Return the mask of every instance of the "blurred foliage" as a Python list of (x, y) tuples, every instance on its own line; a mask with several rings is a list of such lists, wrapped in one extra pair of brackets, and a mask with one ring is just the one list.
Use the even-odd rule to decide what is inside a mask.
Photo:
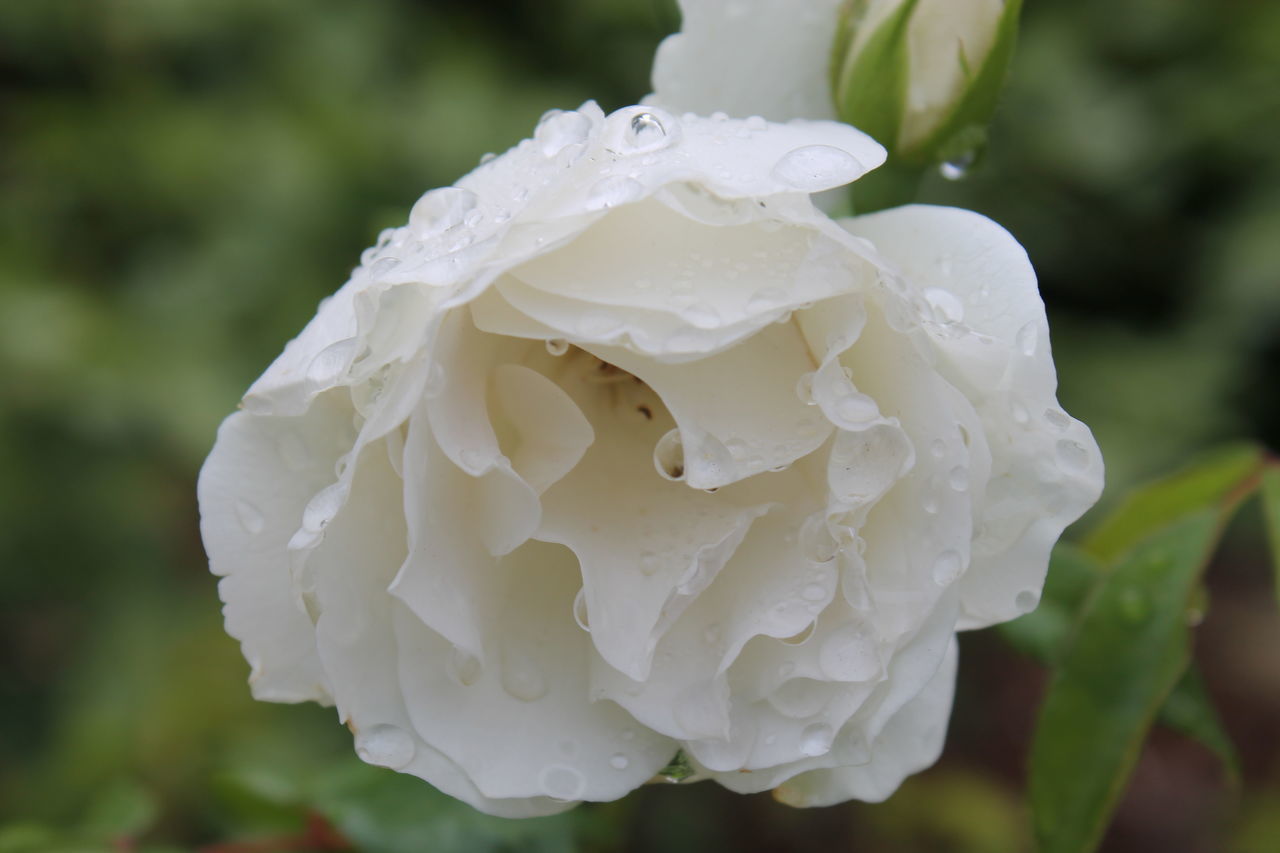
[[(705, 785), (649, 787), (618, 804), (582, 808), (565, 817), (519, 824), (483, 818), (417, 782), (360, 765), (330, 709), (253, 704), (237, 648), (224, 634), (196, 529), (193, 479), (220, 419), (385, 226), (401, 223), (412, 200), (528, 134), (542, 111), (595, 98), (611, 110), (644, 94), (653, 46), (679, 23), (672, 0), (375, 0), (10, 0), (0, 3), (0, 585), (0, 853), (203, 850), (214, 853), (286, 850), (701, 850), (1020, 851), (1031, 841), (1022, 795), (1023, 760), (1045, 676), (988, 634), (968, 637), (951, 739), (942, 765), (907, 784), (889, 803), (800, 812)], [(1051, 318), (1065, 406), (1095, 429), (1109, 466), (1109, 495), (1179, 464), (1199, 448), (1237, 437), (1280, 446), (1280, 72), (1280, 4), (1263, 0), (1043, 0), (1029, 5), (984, 165), (961, 183), (926, 177), (920, 200), (974, 207), (1009, 227), (1036, 261)], [(1280, 642), (1259, 517), (1245, 514), (1209, 574), (1213, 605), (1196, 648), (1206, 683), (1241, 751), (1244, 799), (1223, 804), (1224, 781), (1181, 746), (1157, 739), (1140, 763), (1104, 850), (1268, 851), (1280, 848), (1280, 682), (1275, 661)]]

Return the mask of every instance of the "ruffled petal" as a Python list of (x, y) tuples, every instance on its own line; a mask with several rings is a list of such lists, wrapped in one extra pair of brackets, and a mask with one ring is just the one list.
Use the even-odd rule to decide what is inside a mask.
[(571, 613), (580, 578), (572, 553), (559, 546), (532, 541), (501, 559), (497, 567), (500, 580), (496, 619), (487, 625), (484, 663), (458, 658), (450, 643), (418, 621), (407, 608), (398, 607), (392, 617), (400, 651), (400, 681), (410, 715), (418, 732), (459, 765), (482, 793), (493, 798), (544, 796), (563, 801), (617, 799), (644, 782), (669, 760), (677, 744), (638, 725), (627, 713), (611, 702), (588, 702), (587, 677), (593, 652), (589, 638), (573, 622)]

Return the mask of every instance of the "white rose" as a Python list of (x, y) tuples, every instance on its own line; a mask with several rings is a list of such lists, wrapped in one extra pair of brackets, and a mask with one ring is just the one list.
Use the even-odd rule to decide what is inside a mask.
[(740, 792), (774, 788), (795, 805), (882, 798), (940, 752), (956, 668), (954, 632), (1011, 618), (1035, 607), (1053, 541), (1098, 495), (1102, 467), (1089, 431), (1057, 408), (1044, 313), (1024, 251), (985, 217), (952, 208), (908, 207), (836, 223), (814, 208), (809, 195), (853, 180), (883, 159), (881, 147), (848, 125), (677, 117), (635, 106), (606, 117), (590, 102), (578, 111), (549, 113), (531, 139), (415, 204), (407, 226), (385, 232), (352, 276), (250, 390), (240, 411), (227, 418), (199, 480), (202, 533), (221, 587), (228, 631), (241, 640), (258, 699), (334, 702), (364, 760), (414, 774), (487, 812), (511, 816), (553, 813), (578, 800), (613, 800), (647, 781), (682, 748), (700, 773)]
[[(918, 0), (906, 8), (907, 0), (678, 0), (683, 16), (682, 31), (663, 41), (654, 60), (652, 101), (670, 109), (703, 112), (722, 110), (736, 116), (759, 114), (774, 120), (831, 118), (848, 91), (886, 85), (897, 69), (877, 67), (855, 74), (864, 48), (899, 11), (907, 15), (903, 103), (898, 106), (900, 122), (893, 138), (880, 140), (909, 153), (938, 131), (968, 94), (993, 51), (1008, 4), (1006, 0)], [(989, 82), (992, 107), (999, 79)], [(844, 115), (845, 119), (866, 127), (861, 117)], [(985, 122), (988, 108), (969, 121)], [(832, 93), (832, 78), (839, 80), (840, 93)], [(833, 41), (838, 67), (833, 68)]]

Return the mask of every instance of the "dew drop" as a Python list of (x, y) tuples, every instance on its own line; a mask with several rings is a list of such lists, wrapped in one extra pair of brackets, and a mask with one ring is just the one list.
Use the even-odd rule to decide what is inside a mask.
[(309, 363), (306, 372), (306, 380), (315, 385), (328, 385), (335, 382), (345, 374), (354, 359), (359, 347), (359, 341), (355, 338), (348, 338), (329, 345), (320, 351)]
[(629, 757), (622, 753), (615, 753), (610, 757), (609, 762), (611, 767), (619, 771), (627, 769), (630, 763)]
[(825, 145), (811, 145), (795, 149), (783, 156), (772, 170), (773, 177), (785, 184), (803, 192), (817, 192), (846, 184), (858, 177), (864, 170), (862, 164), (849, 153), (841, 149)]
[(951, 181), (958, 181), (964, 179), (969, 173), (977, 159), (977, 150), (972, 150), (964, 153), (939, 165), (939, 173), (945, 179)]
[(1071, 423), (1070, 417), (1058, 409), (1050, 408), (1045, 410), (1044, 417), (1047, 423), (1056, 430), (1063, 431), (1067, 429)]
[(949, 323), (960, 323), (964, 317), (964, 306), (960, 299), (950, 292), (940, 288), (931, 288), (924, 291), (923, 295), (933, 310), (936, 317), (940, 322)]
[(662, 121), (655, 114), (648, 112), (642, 112), (634, 115), (630, 121), (625, 136), (625, 140), (632, 149), (639, 151), (652, 151), (670, 144), (667, 130)]
[(722, 323), (722, 319), (718, 311), (712, 306), (706, 303), (695, 303), (680, 311), (681, 317), (689, 324), (700, 329), (711, 329), (718, 328)]
[(662, 436), (656, 444), (654, 452), (654, 465), (659, 474), (665, 479), (673, 481), (683, 480), (685, 473), (684, 451), (679, 429), (673, 429)]
[(801, 734), (800, 750), (803, 755), (813, 757), (825, 754), (830, 750), (834, 737), (834, 731), (831, 726), (825, 723), (815, 723), (806, 727)]
[(534, 702), (546, 695), (547, 687), (544, 677), (535, 664), (522, 654), (509, 655), (502, 668), (501, 681), (503, 689), (512, 697), (522, 702)]
[(446, 374), (442, 365), (438, 362), (432, 362), (427, 369), (427, 374), (423, 388), (423, 396), (428, 399), (439, 397), (444, 390), (446, 383)]
[(543, 115), (535, 131), (535, 138), (544, 157), (553, 158), (570, 145), (582, 143), (587, 139), (591, 129), (591, 120), (581, 113), (553, 110)]
[(864, 394), (853, 392), (842, 397), (835, 403), (835, 414), (844, 422), (848, 424), (862, 424), (875, 419), (879, 416), (878, 406), (872, 398)]
[(660, 561), (657, 555), (651, 552), (645, 552), (640, 555), (639, 566), (641, 574), (645, 576), (651, 576), (656, 572), (660, 565)]
[(489, 456), (483, 452), (476, 449), (464, 449), (459, 455), (459, 461), (464, 469), (471, 473), (479, 473), (485, 466)]
[(819, 513), (811, 516), (804, 521), (799, 532), (800, 548), (805, 558), (818, 563), (825, 563), (833, 560), (839, 548), (839, 544), (831, 532), (823, 515)]
[(968, 470), (963, 466), (957, 466), (950, 471), (948, 479), (949, 484), (952, 489), (958, 492), (966, 491), (969, 487), (969, 477)]
[(333, 483), (317, 493), (309, 500), (304, 509), (302, 520), (302, 529), (314, 533), (323, 530), (341, 508), (346, 496), (345, 490), (341, 483)]
[(938, 586), (947, 587), (957, 580), (963, 569), (963, 564), (961, 556), (958, 552), (948, 549), (939, 554), (935, 561), (933, 568), (933, 580)]
[(944, 457), (946, 453), (946, 443), (941, 439), (935, 439), (930, 446), (930, 454), (936, 459), (940, 459)]
[(924, 511), (929, 514), (936, 514), (939, 510), (939, 502), (936, 496), (932, 493), (927, 493), (922, 499), (921, 504)]
[(1010, 413), (1015, 423), (1025, 426), (1030, 421), (1030, 416), (1028, 411), (1023, 403), (1015, 399), (1010, 402)]
[(568, 341), (562, 338), (552, 338), (545, 341), (546, 350), (552, 356), (557, 357), (565, 355), (569, 349), (569, 345)]
[(573, 614), (575, 621), (583, 631), (590, 632), (589, 617), (585, 595), (585, 588), (580, 588), (575, 597), (572, 608)]
[(815, 377), (815, 373), (811, 371), (801, 375), (797, 381), (795, 389), (795, 393), (800, 400), (807, 405), (816, 405), (813, 393), (813, 386)]
[(585, 777), (578, 770), (562, 765), (553, 765), (544, 769), (539, 776), (539, 784), (546, 795), (559, 800), (567, 801), (579, 799), (585, 791), (586, 785)]
[(614, 207), (638, 200), (644, 194), (644, 187), (636, 180), (626, 176), (616, 175), (601, 179), (589, 191), (586, 201), (586, 209), (591, 210), (600, 210)]
[(396, 726), (388, 724), (378, 724), (366, 730), (361, 730), (356, 738), (355, 747), (360, 759), (369, 764), (398, 770), (409, 764), (414, 758), (416, 751), (414, 739), (409, 733)]
[(447, 670), (450, 676), (458, 683), (463, 686), (469, 686), (473, 684), (479, 679), (481, 672), (481, 663), (479, 659), (461, 647), (455, 645), (450, 654), (447, 665)]
[(420, 231), (426, 236), (432, 236), (463, 224), (468, 214), (478, 206), (479, 199), (472, 191), (455, 187), (446, 187), (427, 192), (414, 205), (409, 215), (410, 226)]
[(1038, 339), (1039, 335), (1037, 325), (1033, 322), (1028, 322), (1019, 329), (1016, 335), (1016, 344), (1020, 352), (1024, 355), (1029, 357), (1035, 354), (1038, 344)]
[(1063, 465), (1068, 469), (1079, 472), (1088, 469), (1090, 462), (1090, 452), (1078, 442), (1067, 439), (1058, 440), (1056, 447), (1057, 454)]

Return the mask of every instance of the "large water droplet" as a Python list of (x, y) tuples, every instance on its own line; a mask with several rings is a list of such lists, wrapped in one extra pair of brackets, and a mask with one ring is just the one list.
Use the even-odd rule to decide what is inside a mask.
[(583, 631), (590, 632), (589, 617), (585, 595), (585, 587), (579, 589), (575, 597), (572, 608), (573, 614), (575, 621)]
[(630, 121), (625, 136), (625, 140), (632, 149), (639, 151), (652, 151), (670, 144), (667, 129), (659, 117), (650, 112), (642, 112), (634, 115)]
[(310, 362), (306, 371), (306, 380), (312, 384), (322, 386), (332, 384), (344, 375), (356, 356), (360, 343), (357, 338), (348, 338), (331, 344), (320, 351)]
[(619, 771), (627, 769), (630, 763), (629, 758), (624, 754), (619, 752), (612, 755), (609, 760), (609, 763), (611, 767)]
[(399, 727), (388, 724), (380, 724), (360, 731), (356, 738), (355, 747), (359, 758), (369, 764), (398, 770), (409, 764), (415, 756), (416, 748), (413, 736)]
[(562, 338), (552, 338), (545, 341), (546, 350), (551, 355), (555, 357), (562, 356), (567, 353), (569, 346), (568, 341)]
[(673, 481), (683, 480), (685, 473), (684, 451), (679, 429), (672, 429), (657, 442), (654, 452), (654, 464), (657, 471), (663, 478)]
[(831, 532), (823, 514), (819, 513), (809, 516), (802, 525), (799, 532), (799, 541), (802, 554), (809, 560), (820, 563), (824, 563), (832, 561), (839, 549), (839, 544)]
[(616, 175), (601, 179), (590, 189), (586, 201), (586, 209), (591, 210), (598, 210), (610, 208), (629, 203), (638, 200), (644, 193), (644, 186), (634, 179), (626, 176)]
[(478, 206), (479, 199), (472, 191), (455, 187), (447, 187), (429, 191), (418, 200), (410, 211), (410, 226), (418, 231), (424, 236), (433, 236), (463, 224), (468, 214)]
[(863, 424), (875, 419), (880, 415), (876, 402), (869, 396), (856, 392), (852, 392), (843, 396), (836, 401), (834, 409), (836, 415), (844, 424), (855, 425)]
[(455, 645), (450, 654), (447, 665), (447, 670), (450, 676), (460, 685), (469, 686), (475, 683), (480, 677), (482, 665), (478, 658), (461, 647)]
[(961, 300), (949, 291), (939, 288), (932, 288), (924, 291), (924, 296), (931, 307), (937, 320), (944, 323), (958, 323), (962, 321), (965, 313), (964, 304)]
[(875, 640), (858, 625), (850, 623), (836, 629), (823, 642), (819, 652), (819, 666), (826, 675), (836, 681), (859, 682), (870, 680), (880, 673), (881, 667)]
[(586, 780), (582, 773), (575, 769), (564, 765), (553, 765), (544, 769), (539, 776), (539, 783), (544, 793), (548, 796), (559, 800), (568, 801), (580, 799), (586, 789)]
[(568, 146), (584, 142), (591, 131), (591, 121), (582, 113), (553, 110), (543, 115), (537, 127), (534, 137), (542, 154), (548, 158), (553, 158)]
[(793, 188), (805, 192), (817, 192), (846, 184), (857, 178), (864, 170), (862, 164), (851, 154), (841, 149), (825, 145), (811, 145), (795, 149), (783, 156), (774, 167), (772, 173), (775, 178)]
[(963, 567), (962, 556), (954, 550), (948, 549), (939, 554), (935, 561), (933, 569), (933, 579), (937, 585), (945, 587), (953, 583), (961, 574)]
[(338, 512), (345, 500), (346, 494), (344, 486), (340, 483), (333, 483), (320, 491), (312, 497), (304, 508), (302, 520), (302, 529), (314, 533), (323, 530)]
[(249, 501), (237, 500), (234, 506), (236, 515), (243, 529), (248, 533), (255, 535), (261, 533), (265, 528), (265, 519), (261, 511)]
[(956, 466), (949, 472), (948, 481), (952, 489), (958, 492), (966, 491), (969, 487), (969, 474), (967, 469), (963, 466)]
[(546, 695), (548, 689), (543, 674), (534, 662), (525, 654), (518, 652), (510, 652), (505, 656), (501, 676), (502, 687), (511, 697), (524, 702), (534, 702)]
[(945, 180), (956, 181), (964, 179), (972, 168), (977, 159), (977, 149), (963, 153), (939, 165), (939, 173)]
[(1064, 439), (1058, 441), (1056, 446), (1057, 454), (1065, 468), (1078, 472), (1083, 471), (1089, 467), (1090, 461), (1090, 453), (1081, 443), (1072, 440)]
[(825, 723), (815, 723), (806, 727), (801, 734), (800, 750), (803, 755), (813, 757), (825, 754), (830, 750), (834, 737), (834, 731), (831, 726)]
[(1039, 333), (1037, 326), (1034, 322), (1028, 322), (1019, 329), (1016, 335), (1016, 344), (1020, 352), (1024, 355), (1029, 357), (1035, 354), (1038, 344)]

